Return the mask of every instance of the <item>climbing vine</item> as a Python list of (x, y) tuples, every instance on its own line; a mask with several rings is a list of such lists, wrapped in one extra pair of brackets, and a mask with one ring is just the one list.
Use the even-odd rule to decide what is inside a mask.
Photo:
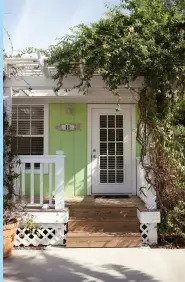
[(119, 97), (119, 86), (124, 85), (132, 92), (131, 82), (139, 77), (143, 77), (143, 84), (137, 91), (139, 99), (138, 104), (140, 115), (137, 130), (137, 139), (141, 146), (141, 162), (146, 172), (146, 179), (149, 185), (155, 188), (157, 195), (157, 206), (161, 209), (162, 219), (161, 231), (177, 235), (181, 238), (185, 235), (184, 221), (185, 215), (185, 134), (185, 18), (185, 8), (184, 1), (172, 0), (124, 0), (119, 5), (109, 7), (106, 16), (99, 21), (88, 25), (82, 24), (73, 28), (73, 33), (60, 39), (56, 45), (51, 46), (46, 52), (49, 59), (49, 64), (56, 66), (56, 73), (54, 77), (58, 83), (56, 93), (62, 87), (64, 77), (69, 74), (75, 74), (79, 79), (79, 84), (73, 86), (87, 94), (91, 84), (91, 79), (95, 73), (100, 73), (109, 90)]
[(17, 158), (16, 150), (14, 150), (13, 146), (12, 146), (15, 135), (9, 123), (9, 118), (7, 112), (6, 104), (4, 101), (3, 108), (3, 190), (4, 194), (3, 195), (3, 225), (5, 225), (13, 221), (14, 222), (20, 215), (20, 210), (22, 210), (20, 206), (21, 205), (16, 205), (13, 201), (13, 197), (17, 196), (14, 190), (14, 182), (18, 177), (19, 175), (15, 172), (15, 168), (19, 161)]

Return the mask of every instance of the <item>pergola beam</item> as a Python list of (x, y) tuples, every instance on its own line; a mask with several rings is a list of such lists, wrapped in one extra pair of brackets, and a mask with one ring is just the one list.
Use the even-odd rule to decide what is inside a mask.
[(50, 77), (51, 75), (49, 71), (47, 63), (45, 58), (41, 57), (40, 53), (41, 52), (37, 51), (38, 61), (39, 66), (41, 70), (46, 78)]
[[(56, 72), (55, 66), (51, 66), (51, 67), (47, 65), (47, 58), (41, 57), (40, 51), (37, 54), (37, 58), (5, 58), (4, 63), (4, 70), (6, 74), (6, 78), (4, 81), (4, 88), (10, 88), (18, 92), (21, 90), (25, 91), (26, 89), (25, 97), (33, 97), (34, 94), (32, 93), (34, 90), (52, 90), (57, 87), (57, 81), (52, 78), (52, 74)], [(80, 79), (73, 75), (69, 75), (63, 79), (63, 85), (60, 95), (64, 97), (70, 95), (68, 96), (79, 97), (80, 94), (77, 88), (75, 91), (69, 91), (74, 88), (74, 85), (79, 85)], [(106, 88), (106, 84), (103, 80), (101, 75), (94, 75), (91, 81), (91, 92), (99, 93), (102, 89)], [(142, 87), (143, 79), (142, 77), (139, 77), (134, 81), (129, 84), (133, 88), (138, 88)], [(80, 65), (81, 74), (83, 77), (83, 64)], [(119, 88), (121, 91), (127, 88), (124, 85)], [(64, 92), (64, 88), (68, 90), (68, 93)], [(15, 97), (20, 95), (14, 95)]]

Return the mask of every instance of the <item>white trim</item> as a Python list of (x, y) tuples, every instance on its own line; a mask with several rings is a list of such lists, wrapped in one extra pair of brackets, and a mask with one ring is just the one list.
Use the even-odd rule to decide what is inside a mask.
[(48, 155), (48, 150), (49, 148), (48, 149), (49, 145), (48, 147), (49, 137), (49, 106), (48, 104), (44, 104), (44, 155)]
[(140, 223), (144, 224), (151, 223), (151, 224), (160, 223), (161, 221), (160, 211), (159, 210), (151, 211), (140, 211), (138, 208), (137, 211), (137, 216)]
[(59, 223), (57, 224), (66, 223), (68, 222), (69, 213), (68, 208), (63, 209), (65, 210), (59, 211), (48, 211), (50, 212), (44, 211), (29, 211), (28, 209), (28, 215), (27, 213), (26, 218), (29, 218), (29, 216), (33, 216), (34, 223), (37, 224), (54, 224)]
[(38, 94), (31, 96), (22, 96), (17, 94), (13, 96), (13, 103), (22, 104), (26, 103), (33, 104), (42, 103), (40, 104), (46, 103), (50, 104), (51, 103), (68, 103), (73, 104), (71, 103), (100, 104), (114, 104), (118, 103), (119, 98), (120, 100), (120, 104), (137, 104), (138, 100), (137, 94), (133, 96), (132, 92), (127, 89), (120, 89), (119, 92), (119, 97), (114, 95), (108, 89), (100, 88), (90, 88), (88, 92), (88, 95), (83, 95), (83, 93), (78, 91), (78, 89), (75, 89), (67, 93), (63, 90), (63, 95), (62, 93), (57, 96), (53, 94), (53, 90), (47, 88), (44, 90), (36, 90), (34, 91)]
[[(95, 109), (116, 109), (116, 105), (117, 103), (113, 104), (88, 104), (88, 107), (90, 110)], [(127, 104), (121, 103), (119, 104), (125, 107), (123, 108), (132, 109), (130, 108), (134, 105), (131, 104)]]
[(132, 105), (131, 122), (131, 135), (132, 133), (131, 140), (131, 164), (132, 162), (131, 169), (131, 175), (132, 187), (132, 191), (133, 195), (135, 195), (137, 194), (137, 190), (136, 177), (137, 179), (136, 170), (136, 106), (134, 105)]
[[(53, 79), (50, 77), (46, 78), (46, 77), (35, 72), (34, 76), (32, 72), (30, 75), (24, 75), (23, 71), (22, 70), (21, 75), (22, 76), (18, 75), (17, 77), (12, 76), (11, 78), (6, 78), (4, 82), (4, 87), (11, 87), (14, 89), (28, 89), (30, 86), (33, 90), (44, 89), (54, 89), (57, 85), (57, 81)], [(74, 85), (77, 85), (80, 81), (78, 77), (73, 75), (69, 75), (63, 79), (63, 89), (72, 89)], [(91, 80), (90, 82), (92, 87), (97, 88), (105, 88), (106, 84), (101, 75), (94, 75)], [(143, 82), (144, 80), (142, 76), (141, 76), (130, 82), (130, 86), (134, 88), (143, 87)], [(121, 88), (125, 88), (128, 86), (124, 85), (123, 85), (119, 87)]]
[(93, 105), (88, 105), (87, 118), (87, 195), (91, 196), (89, 195), (93, 194), (91, 192), (92, 181), (91, 168), (91, 156), (92, 140), (92, 136), (91, 131), (92, 121), (91, 112), (92, 114), (91, 107)]
[(29, 163), (37, 163), (40, 159), (43, 164), (48, 163), (53, 163), (53, 165), (56, 161), (56, 158), (59, 157), (66, 157), (63, 155), (20, 155), (19, 157), (22, 162)]
[[(36, 169), (34, 168), (33, 172), (34, 170), (34, 174), (40, 174), (40, 168)], [(25, 169), (25, 174), (31, 174), (31, 169)], [(44, 169), (44, 174), (45, 174), (49, 173), (47, 171), (47, 167), (46, 169), (46, 173)], [(47, 166), (47, 165), (46, 164), (46, 166)], [(45, 166), (44, 167), (45, 169)]]
[[(88, 104), (88, 113), (87, 118), (88, 116), (87, 125), (87, 195), (92, 195), (92, 182), (91, 167), (91, 163), (92, 135), (91, 129), (92, 125), (92, 109), (114, 109), (116, 108), (116, 104)], [(135, 133), (136, 127), (136, 108), (135, 104), (127, 104), (121, 103), (123, 104), (119, 104), (125, 107), (123, 108), (129, 108), (131, 111), (131, 119), (132, 117), (131, 123), (132, 137), (131, 135), (132, 143), (131, 149), (132, 149), (131, 155), (131, 159), (132, 163), (131, 168), (132, 189), (132, 195), (136, 195), (137, 190), (136, 183), (136, 131)]]

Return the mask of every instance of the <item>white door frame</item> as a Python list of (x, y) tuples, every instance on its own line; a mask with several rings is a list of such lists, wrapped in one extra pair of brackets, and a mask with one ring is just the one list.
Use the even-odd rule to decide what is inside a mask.
[[(92, 173), (91, 166), (92, 136), (91, 125), (92, 127), (92, 109), (114, 109), (116, 108), (116, 104), (88, 104), (88, 111), (87, 132), (87, 195), (92, 195)], [(131, 179), (132, 195), (136, 195), (136, 104), (120, 104), (120, 107), (124, 109), (125, 108), (130, 109), (131, 113), (131, 130), (132, 134), (131, 139)]]

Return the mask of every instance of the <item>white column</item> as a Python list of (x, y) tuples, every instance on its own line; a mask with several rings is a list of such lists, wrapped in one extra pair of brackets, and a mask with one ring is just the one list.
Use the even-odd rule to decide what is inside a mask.
[(155, 210), (157, 208), (156, 201), (156, 192), (154, 188), (152, 186), (151, 188), (147, 190), (147, 202), (146, 207), (150, 210)]
[(55, 209), (58, 210), (64, 209), (65, 206), (64, 201), (64, 156), (63, 151), (57, 151), (56, 154), (55, 171)]
[(148, 224), (148, 239), (149, 245), (157, 244), (158, 240), (157, 228), (157, 224)]
[[(143, 240), (146, 244), (146, 240), (147, 241), (149, 245), (157, 244), (158, 239), (157, 228), (157, 223), (160, 223), (161, 221), (161, 217), (160, 212), (159, 210), (153, 211), (140, 211), (138, 208), (137, 212), (137, 216), (142, 228), (142, 225), (146, 225), (147, 226), (147, 230), (145, 231), (149, 231), (146, 233), (144, 230), (143, 233), (147, 234), (147, 238), (144, 238), (142, 237)], [(142, 236), (142, 232), (141, 235)]]
[(145, 204), (146, 208), (150, 210), (154, 210), (157, 208), (156, 203), (156, 193), (155, 189), (151, 187), (149, 189), (149, 186), (145, 179), (145, 172), (140, 162), (140, 158), (137, 158), (137, 194)]

